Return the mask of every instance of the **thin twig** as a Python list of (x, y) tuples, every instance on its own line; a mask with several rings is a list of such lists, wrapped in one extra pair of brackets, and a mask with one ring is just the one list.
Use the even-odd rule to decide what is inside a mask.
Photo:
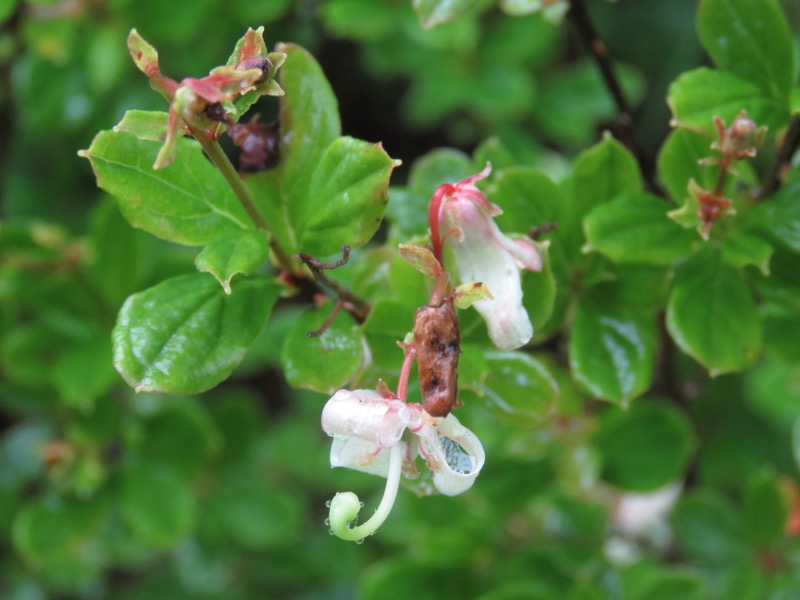
[(792, 120), (784, 135), (773, 170), (767, 178), (764, 186), (758, 195), (758, 201), (762, 200), (768, 197), (774, 193), (780, 188), (785, 170), (790, 163), (793, 156), (800, 146), (800, 115), (796, 115)]
[(642, 152), (635, 135), (633, 112), (614, 69), (613, 62), (609, 54), (607, 46), (597, 32), (590, 18), (583, 0), (572, 0), (569, 15), (579, 35), (582, 39), (590, 55), (598, 67), (605, 85), (613, 99), (617, 112), (615, 134), (626, 147), (633, 153), (641, 167), (648, 189), (656, 193), (659, 189), (654, 180), (652, 163)]
[(193, 129), (192, 134), (200, 144), (206, 154), (225, 179), (257, 229), (263, 231), (268, 235), (270, 247), (283, 270), (292, 271), (292, 262), (290, 258), (277, 241), (269, 225), (257, 207), (251, 196), (249, 191), (236, 170), (217, 142), (209, 137), (205, 132)]
[(344, 288), (336, 281), (328, 277), (322, 270), (337, 268), (347, 263), (349, 256), (350, 250), (349, 246), (342, 246), (343, 258), (335, 263), (324, 263), (305, 254), (299, 254), (298, 256), (306, 265), (310, 271), (315, 281), (321, 286), (330, 289), (336, 296), (338, 301), (342, 301), (342, 306), (359, 323), (363, 323), (368, 315), (370, 308), (366, 302), (348, 290)]

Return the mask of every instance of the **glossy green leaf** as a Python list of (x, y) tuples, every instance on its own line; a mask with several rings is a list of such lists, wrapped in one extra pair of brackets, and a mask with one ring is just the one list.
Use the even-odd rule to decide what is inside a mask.
[[(488, 373), (478, 394), (480, 401), (494, 416), (517, 425), (532, 425), (539, 424), (553, 414), (559, 397), (559, 388), (553, 376), (543, 362), (529, 354), (509, 352), (487, 352), (484, 357), (488, 368)], [(470, 393), (464, 395), (468, 402), (475, 397)]]
[(753, 363), (758, 356), (761, 348), (761, 330), (752, 293), (739, 272), (723, 263), (718, 252), (707, 251), (699, 254), (686, 264), (678, 271), (668, 303), (667, 312), (667, 329), (678, 347), (704, 365), (713, 376), (728, 372), (741, 370)]
[(680, 128), (672, 131), (667, 138), (659, 152), (657, 165), (659, 177), (667, 188), (673, 200), (681, 204), (688, 194), (688, 183), (693, 178), (702, 189), (713, 189), (719, 176), (719, 166), (715, 164), (708, 165), (700, 164), (701, 160), (711, 157), (714, 153), (711, 149), (712, 137), (686, 129)]
[(266, 322), (279, 293), (279, 286), (269, 279), (252, 277), (235, 284), (232, 295), (226, 295), (214, 278), (199, 273), (172, 278), (130, 297), (122, 307), (113, 334), (115, 367), (136, 391), (159, 391), (171, 393), (196, 393), (213, 387), (226, 378), (239, 362)]
[(341, 312), (320, 336), (309, 337), (308, 333), (319, 329), (331, 313), (332, 306), (328, 304), (304, 314), (295, 322), (284, 343), (281, 360), (286, 378), (290, 385), (295, 387), (329, 393), (333, 392), (344, 385), (364, 369), (368, 359), (365, 340), (360, 330), (353, 322), (351, 316)]
[(168, 115), (166, 112), (156, 111), (128, 110), (125, 114), (120, 122), (114, 127), (113, 131), (119, 133), (128, 133), (134, 135), (138, 140), (163, 143), (167, 135)]
[(602, 477), (611, 484), (623, 489), (645, 492), (658, 489), (680, 478), (684, 472), (694, 451), (696, 443), (691, 424), (681, 412), (665, 402), (642, 401), (635, 404), (628, 410), (610, 409), (604, 412), (600, 419), (599, 427), (593, 439), (594, 445), (599, 449), (602, 459)]
[(686, 256), (699, 244), (699, 237), (693, 232), (682, 228), (666, 215), (672, 205), (657, 197), (647, 194), (628, 194), (616, 198), (610, 202), (598, 206), (590, 212), (584, 220), (584, 229), (586, 240), (585, 251), (598, 251), (618, 263), (631, 264), (669, 265)]
[(653, 377), (657, 335), (657, 328), (653, 316), (646, 311), (634, 310), (611, 303), (601, 295), (596, 293), (582, 297), (578, 303), (569, 339), (569, 358), (573, 376), (587, 391), (599, 398), (625, 406), (648, 389)]
[(479, 0), (414, 0), (413, 5), (416, 12), (423, 27), (429, 28), (453, 21), (469, 13), (481, 4)]
[(231, 279), (238, 274), (250, 274), (257, 270), (268, 259), (269, 251), (268, 239), (263, 232), (254, 230), (244, 232), (236, 236), (225, 236), (215, 240), (201, 251), (195, 259), (195, 265), (200, 272), (210, 272), (222, 286), (226, 294), (231, 294)]
[(380, 225), (387, 200), (387, 192), (389, 177), (396, 164), (379, 145), (372, 144), (348, 137), (340, 137), (329, 146), (321, 157), (312, 177), (309, 196), (305, 203), (305, 212), (300, 220), (299, 250), (313, 256), (327, 256), (340, 251), (342, 245), (360, 247), (370, 239)]
[(700, 4), (697, 17), (697, 28), (700, 41), (717, 66), (758, 84), (772, 97), (788, 104), (788, 95), (796, 76), (796, 61), (791, 32), (778, 0), (703, 0)]
[(193, 525), (195, 516), (195, 497), (183, 478), (172, 470), (156, 464), (144, 463), (124, 470), (120, 489), (119, 506), (123, 520), (132, 533), (142, 542), (158, 547), (167, 548), (173, 546), (189, 533)]
[(279, 72), (281, 86), (285, 92), (280, 104), (281, 137), (280, 142), (280, 163), (277, 169), (264, 172), (247, 180), (265, 179), (272, 184), (266, 188), (269, 193), (253, 190), (269, 224), (276, 224), (276, 233), (285, 232), (277, 238), (287, 249), (294, 249), (292, 242), (294, 224), (301, 221), (299, 216), (305, 213), (307, 198), (312, 191), (310, 186), (313, 173), (327, 147), (339, 136), (341, 128), (336, 98), (320, 66), (310, 53), (299, 46), (291, 44), (279, 44), (276, 50), (287, 53), (287, 60)]
[(766, 349), (774, 353), (788, 363), (800, 365), (800, 346), (797, 342), (796, 332), (800, 330), (800, 312), (773, 304), (768, 304), (759, 308), (762, 325), (764, 329), (764, 344)]
[(100, 187), (116, 198), (123, 214), (131, 224), (163, 239), (187, 245), (205, 245), (221, 235), (233, 235), (252, 226), (246, 213), (221, 175), (204, 156), (197, 142), (186, 138), (178, 140), (176, 161), (167, 168), (154, 170), (152, 166), (161, 146), (159, 142), (141, 140), (131, 133), (112, 131), (102, 131), (97, 135), (88, 149), (80, 154), (90, 160)]
[(726, 71), (699, 68), (682, 74), (670, 87), (667, 100), (673, 115), (673, 124), (710, 135), (715, 135), (714, 117), (720, 117), (729, 125), (741, 111), (746, 110), (749, 117), (760, 126), (765, 125), (772, 129), (778, 129), (788, 121), (788, 110), (785, 101), (781, 102), (768, 95), (765, 90), (750, 80)]
[(642, 181), (636, 158), (620, 143), (607, 134), (601, 142), (579, 155), (575, 164), (570, 197), (565, 205), (560, 226), (559, 236), (568, 247), (568, 251), (575, 253), (583, 244), (582, 220), (593, 208), (625, 193), (636, 193), (641, 191)]

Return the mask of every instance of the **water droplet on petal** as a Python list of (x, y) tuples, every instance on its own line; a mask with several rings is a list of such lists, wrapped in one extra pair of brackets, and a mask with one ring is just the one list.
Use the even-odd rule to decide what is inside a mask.
[(335, 535), (333, 530), (334, 529), (330, 528), (328, 530), (329, 535)]
[(324, 521), (324, 525), (329, 526), (330, 524), (330, 519), (328, 518), (327, 517)]
[(365, 504), (363, 503), (365, 502), (360, 502), (359, 504), (360, 508), (363, 508)]
[(332, 502), (331, 500), (327, 500), (325, 504), (326, 507), (330, 508)]
[(355, 543), (359, 545), (363, 544), (364, 540), (363, 538), (360, 538), (355, 540)]

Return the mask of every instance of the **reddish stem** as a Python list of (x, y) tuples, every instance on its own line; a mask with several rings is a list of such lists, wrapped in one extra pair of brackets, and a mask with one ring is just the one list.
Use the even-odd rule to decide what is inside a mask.
[(437, 188), (431, 200), (428, 210), (428, 216), (431, 235), (432, 247), (434, 256), (443, 268), (443, 262), (442, 241), (439, 229), (439, 216), (440, 208), (443, 197), (453, 192), (453, 186), (449, 184), (443, 184)]
[(401, 401), (406, 402), (406, 399), (408, 387), (408, 381), (410, 376), (411, 368), (413, 362), (416, 354), (415, 348), (412, 344), (407, 350), (401, 370), (397, 390), (397, 396)]

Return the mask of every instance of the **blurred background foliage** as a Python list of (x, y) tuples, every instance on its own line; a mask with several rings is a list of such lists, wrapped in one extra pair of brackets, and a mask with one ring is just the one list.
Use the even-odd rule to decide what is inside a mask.
[[(163, 71), (177, 77), (201, 75), (220, 62), (247, 26), (265, 25), (268, 45), (287, 40), (304, 46), (318, 59), (338, 98), (344, 133), (382, 144), (405, 165), (395, 173), (396, 198), (415, 194), (411, 165), (434, 148), (449, 147), (471, 154), (478, 147), (498, 161), (500, 147), (560, 178), (576, 156), (615, 124), (615, 106), (570, 23), (554, 25), (538, 15), (508, 16), (488, 0), (454, 23), (423, 30), (409, 0), (170, 0), (0, 0), (0, 457), (0, 596), (5, 600), (64, 598), (166, 599), (337, 598), (625, 599), (800, 598), (800, 491), (791, 433), (799, 446), (800, 358), (796, 334), (785, 340), (785, 313), (764, 316), (774, 333), (766, 357), (751, 370), (706, 381), (688, 358), (677, 358), (675, 369), (695, 392), (688, 408), (646, 396), (624, 412), (585, 402), (562, 368), (551, 366), (561, 390), (557, 416), (547, 421), (494, 414), (475, 397), (458, 416), (483, 440), (489, 460), (474, 489), (459, 498), (419, 498), (402, 491), (388, 523), (362, 546), (345, 543), (327, 534), (325, 501), (336, 489), (353, 489), (370, 503), (379, 492), (375, 480), (362, 474), (329, 470), (327, 437), (318, 429), (323, 395), (290, 389), (281, 372), (280, 347), (297, 318), (296, 307), (283, 306), (229, 382), (197, 398), (134, 394), (112, 369), (110, 332), (124, 298), (171, 275), (194, 272), (193, 253), (131, 228), (97, 186), (88, 164), (75, 154), (131, 108), (165, 110), (130, 61), (124, 39), (134, 26), (159, 49)], [(694, 31), (694, 0), (588, 1), (590, 16), (617, 60), (624, 90), (634, 106), (638, 140), (651, 165), (670, 127), (666, 88), (681, 72), (708, 63)], [(772, 271), (786, 273), (780, 293), (798, 309), (797, 261), (785, 253), (774, 256)], [(391, 237), (414, 233), (414, 223), (390, 202)], [(800, 3), (783, 0), (790, 24), (800, 21)], [(514, 397), (513, 385), (496, 374), (490, 385)], [(403, 265), (392, 268), (395, 283), (411, 281)], [(672, 513), (659, 509), (684, 486)], [(357, 286), (369, 290), (368, 266), (364, 268)], [(373, 374), (394, 360), (376, 356)], [(367, 327), (366, 335), (386, 335), (386, 329)], [(542, 352), (528, 366), (553, 360)]]

